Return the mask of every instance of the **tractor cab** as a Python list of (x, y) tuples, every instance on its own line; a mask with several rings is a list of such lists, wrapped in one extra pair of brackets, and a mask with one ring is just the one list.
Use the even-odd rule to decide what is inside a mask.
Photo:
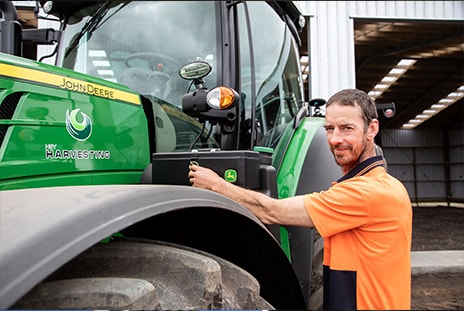
[[(296, 16), (290, 16), (281, 9), (275, 10), (265, 2), (153, 1), (108, 1), (103, 5), (99, 2), (87, 2), (71, 3), (54, 1), (49, 11), (62, 18), (62, 34), (57, 55), (58, 66), (125, 85), (142, 96), (149, 115), (153, 115), (154, 133), (154, 152), (188, 151), (194, 149), (219, 148), (223, 150), (252, 149), (256, 146), (276, 148), (284, 132), (300, 109), (304, 108), (302, 87), (299, 65), (297, 40), (292, 34), (299, 25), (291, 20), (299, 21)], [(221, 85), (232, 89), (236, 96), (233, 107), (229, 107), (219, 118), (215, 112), (213, 117), (199, 117), (198, 113), (185, 113), (182, 108), (182, 101), (185, 94), (197, 95), (199, 91), (191, 80), (182, 78), (179, 72), (182, 67), (195, 62), (207, 63), (211, 68), (206, 76), (202, 77), (202, 90), (205, 96), (212, 89)], [(253, 18), (258, 12), (261, 18)]]

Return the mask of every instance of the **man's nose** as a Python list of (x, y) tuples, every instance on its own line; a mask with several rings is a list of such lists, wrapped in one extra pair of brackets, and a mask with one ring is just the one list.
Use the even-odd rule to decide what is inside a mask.
[(335, 145), (342, 142), (343, 140), (342, 134), (339, 129), (335, 128), (336, 129), (333, 129), (328, 138), (331, 145)]

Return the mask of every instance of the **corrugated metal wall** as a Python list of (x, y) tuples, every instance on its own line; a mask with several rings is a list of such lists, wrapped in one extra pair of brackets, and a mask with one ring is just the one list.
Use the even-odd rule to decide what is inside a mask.
[[(310, 93), (308, 98), (322, 97), (328, 98), (337, 91), (344, 88), (352, 88), (356, 86), (354, 47), (354, 19), (359, 18), (385, 19), (450, 20), (464, 20), (464, 1), (294, 1), (309, 20), (309, 45), (311, 70), (310, 75)], [(464, 202), (464, 128), (446, 132), (439, 130), (424, 131), (418, 130), (382, 130), (381, 138), (390, 173), (402, 181), (407, 188), (412, 200), (416, 202), (434, 201), (445, 202)]]
[(450, 173), (449, 177), (450, 183), (450, 195), (452, 196), (451, 201), (457, 201), (464, 202), (464, 129), (458, 129), (449, 132), (447, 136), (448, 140), (449, 150), (449, 169)]
[(461, 128), (448, 132), (441, 130), (415, 130), (383, 130), (381, 137), (385, 158), (387, 159), (389, 172), (403, 182), (407, 188), (412, 201), (417, 202), (464, 202), (464, 141)]
[(354, 38), (353, 19), (349, 18), (350, 7), (353, 5), (348, 1), (295, 1), (301, 8), (304, 14), (309, 17), (309, 36), (308, 41), (310, 45), (310, 93), (308, 98), (328, 98), (338, 90), (355, 86)]

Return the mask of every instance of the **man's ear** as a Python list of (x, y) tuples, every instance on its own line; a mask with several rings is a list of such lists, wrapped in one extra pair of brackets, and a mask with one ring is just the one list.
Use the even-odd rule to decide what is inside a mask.
[(375, 137), (379, 131), (379, 123), (378, 119), (372, 119), (368, 127), (367, 135), (367, 139), (373, 141)]

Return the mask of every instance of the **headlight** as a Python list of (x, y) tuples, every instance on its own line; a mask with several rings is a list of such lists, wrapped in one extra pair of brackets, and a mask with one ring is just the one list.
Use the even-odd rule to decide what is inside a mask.
[(227, 87), (220, 86), (222, 87), (217, 87), (208, 92), (207, 96), (206, 97), (207, 104), (212, 108), (217, 109), (226, 109), (228, 108), (234, 103), (235, 97), (233, 90)]

